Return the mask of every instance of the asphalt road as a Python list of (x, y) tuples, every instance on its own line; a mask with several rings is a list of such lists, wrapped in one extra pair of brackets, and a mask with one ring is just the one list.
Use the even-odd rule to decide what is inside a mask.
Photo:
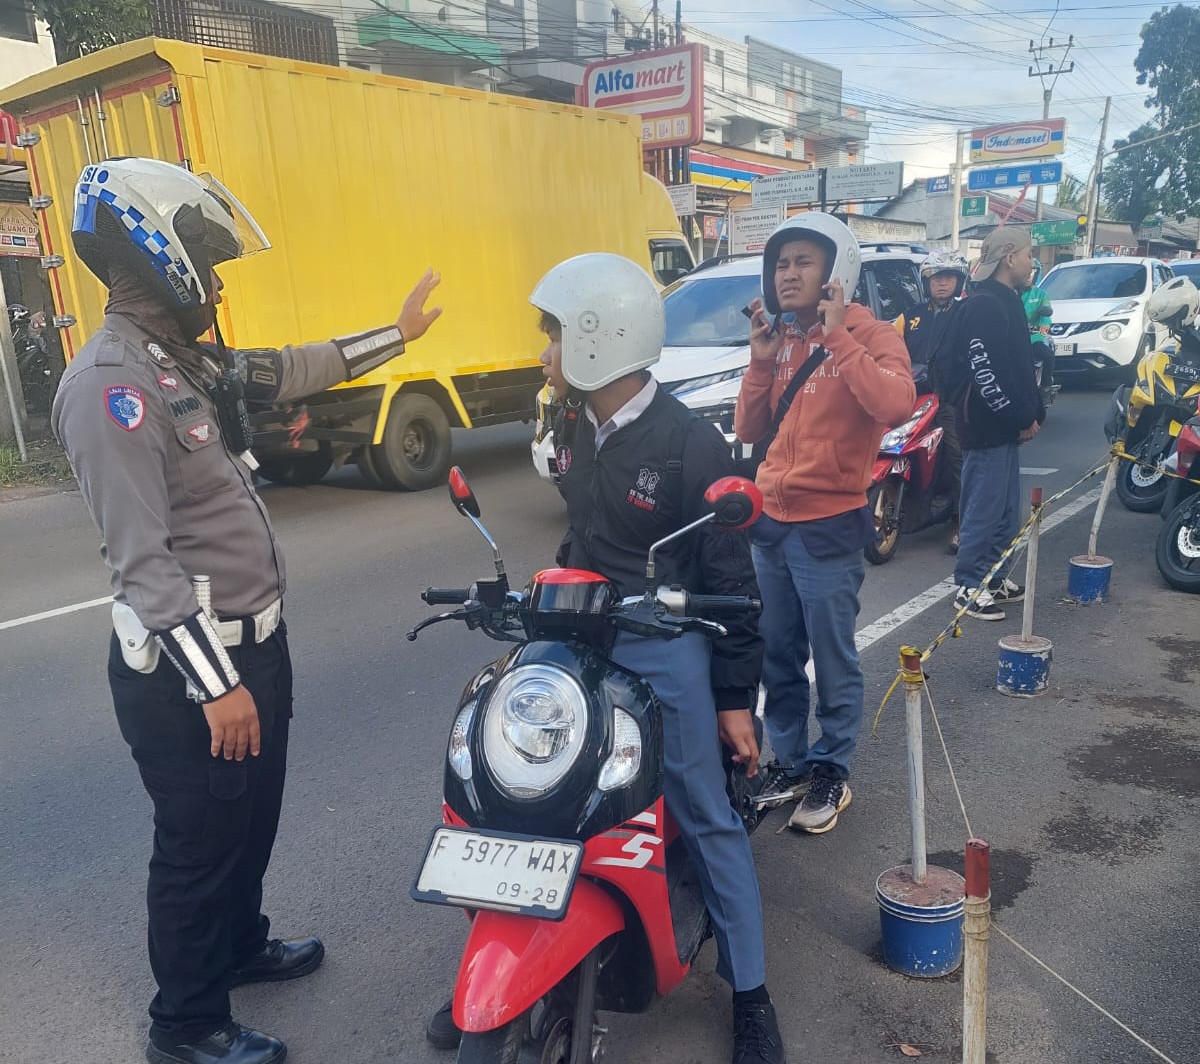
[[(427, 612), (417, 593), (429, 583), (462, 584), (491, 570), (486, 545), (437, 490), (414, 496), (372, 493), (350, 468), (312, 489), (263, 489), (289, 559), (288, 615), (296, 662), (297, 700), (287, 800), (265, 903), (280, 933), (321, 932), (330, 952), (320, 972), (298, 983), (237, 990), (236, 1016), (285, 1037), (297, 1064), (449, 1061), (423, 1043), (422, 1020), (452, 984), (464, 923), (458, 912), (413, 904), (406, 895), (429, 828), (438, 818), (442, 759), (450, 714), (465, 678), (496, 653), (487, 640), (445, 625), (408, 644), (403, 632)], [(1021, 702), (994, 693), (995, 639), (1017, 625), (972, 623), (931, 660), (931, 687), (975, 832), (991, 840), (998, 925), (1178, 1063), (1200, 1061), (1197, 1001), (1200, 731), (1192, 682), (1200, 646), (1200, 602), (1161, 585), (1152, 557), (1157, 518), (1126, 513), (1114, 500), (1100, 546), (1117, 560), (1113, 603), (1085, 609), (1064, 604), (1067, 558), (1085, 548), (1090, 508), (1045, 536), (1037, 630), (1056, 642), (1051, 694)], [(144, 950), (143, 880), (150, 847), (150, 808), (112, 717), (104, 673), (108, 610), (96, 607), (0, 631), (0, 958), (0, 1062), (140, 1061), (152, 984)], [(938, 1062), (959, 1059), (961, 981), (909, 981), (881, 964), (874, 877), (908, 858), (902, 705), (893, 702), (872, 740), (868, 720), (893, 675), (898, 644), (929, 639), (950, 615), (944, 600), (892, 630), (864, 651), (869, 710), (854, 777), (854, 802), (835, 831), (819, 839), (778, 833), (779, 813), (753, 837), (766, 910), (769, 976), (792, 1060), (852, 1064), (899, 1059), (901, 1041)], [(1135, 1064), (1158, 1059), (996, 935), (991, 937), (989, 1060), (1002, 1064)], [(76, 493), (0, 500), (0, 623), (107, 594), (95, 532)], [(531, 471), (525, 426), (456, 434), (456, 448), (516, 580), (549, 563), (563, 523), (563, 504)], [(607, 1016), (610, 1061), (715, 1062), (728, 1060), (728, 1004), (709, 945), (682, 991), (641, 1017)], [(1024, 451), (1028, 482), (1055, 491), (1102, 458), (1105, 392), (1062, 395), (1043, 434)], [(889, 616), (951, 572), (939, 529), (906, 540), (892, 564), (867, 572), (861, 625)], [(945, 865), (957, 865), (966, 833), (940, 752), (927, 725), (930, 848)]]

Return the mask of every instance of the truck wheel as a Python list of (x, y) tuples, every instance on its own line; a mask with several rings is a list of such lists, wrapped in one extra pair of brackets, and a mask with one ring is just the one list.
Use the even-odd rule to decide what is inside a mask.
[(379, 471), (375, 456), (375, 445), (368, 444), (361, 447), (357, 452), (356, 463), (360, 473), (367, 485), (374, 490), (383, 490), (388, 487)]
[(311, 485), (320, 481), (332, 466), (332, 456), (326, 446), (315, 452), (307, 453), (288, 458), (265, 459), (261, 461), (257, 472), (261, 477), (273, 483), (289, 486), (298, 486)]
[(449, 422), (441, 407), (432, 397), (419, 393), (401, 394), (393, 402), (388, 415), (382, 442), (373, 452), (373, 459), (380, 476), (388, 486), (409, 491), (425, 490), (443, 482), (450, 468), (451, 454), (451, 435)]

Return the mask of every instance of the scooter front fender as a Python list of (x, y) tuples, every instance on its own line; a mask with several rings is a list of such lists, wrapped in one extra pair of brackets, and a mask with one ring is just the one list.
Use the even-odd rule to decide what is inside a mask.
[(474, 915), (457, 977), (453, 1006), (453, 1020), (461, 1031), (479, 1033), (493, 1030), (517, 1018), (563, 980), (597, 944), (625, 928), (625, 917), (617, 902), (597, 884), (582, 878), (576, 883), (565, 919), (555, 922), (508, 913), (480, 910)]

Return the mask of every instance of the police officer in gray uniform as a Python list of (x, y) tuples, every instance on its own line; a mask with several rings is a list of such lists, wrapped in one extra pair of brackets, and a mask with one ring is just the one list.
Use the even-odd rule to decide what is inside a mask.
[(282, 612), (285, 565), (266, 510), (253, 487), (253, 464), (243, 398), (268, 402), (302, 397), (355, 377), (401, 354), (441, 313), (423, 308), (439, 277), (429, 272), (409, 296), (396, 323), (355, 336), (280, 350), (233, 351), (199, 346), (195, 339), (214, 326), (222, 286), (213, 267), (270, 245), (248, 213), (220, 183), (155, 159), (115, 159), (84, 169), (78, 186), (72, 236), (78, 255), (110, 291), (104, 324), (68, 366), (55, 400), (52, 420), (101, 535), (115, 598), (108, 674), (118, 722), (156, 811), (148, 894), (150, 962), (158, 985), (146, 1055), (151, 1064), (277, 1064), (287, 1055), (283, 1042), (232, 1021), (228, 990), (240, 984), (296, 978), (315, 970), (325, 953), (319, 938), (283, 941), (269, 937), (269, 920), (260, 912), (262, 884), (280, 816), (292, 698), (292, 673)]

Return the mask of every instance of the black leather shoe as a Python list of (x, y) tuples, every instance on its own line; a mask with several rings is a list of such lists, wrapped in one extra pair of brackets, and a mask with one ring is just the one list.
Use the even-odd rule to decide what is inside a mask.
[(260, 952), (243, 965), (230, 971), (229, 984), (231, 988), (250, 983), (284, 981), (302, 977), (314, 971), (322, 962), (325, 952), (324, 944), (316, 936), (291, 941), (269, 940)]
[(454, 1023), (452, 1012), (453, 1005), (452, 1000), (448, 1000), (428, 1019), (426, 1027), (426, 1037), (428, 1042), (436, 1048), (446, 1050), (456, 1049), (461, 1041), (461, 1032)]
[(282, 1041), (258, 1031), (246, 1028), (233, 1021), (202, 1040), (163, 1048), (151, 1041), (146, 1047), (146, 1057), (150, 1064), (282, 1064), (287, 1055), (287, 1049)]

